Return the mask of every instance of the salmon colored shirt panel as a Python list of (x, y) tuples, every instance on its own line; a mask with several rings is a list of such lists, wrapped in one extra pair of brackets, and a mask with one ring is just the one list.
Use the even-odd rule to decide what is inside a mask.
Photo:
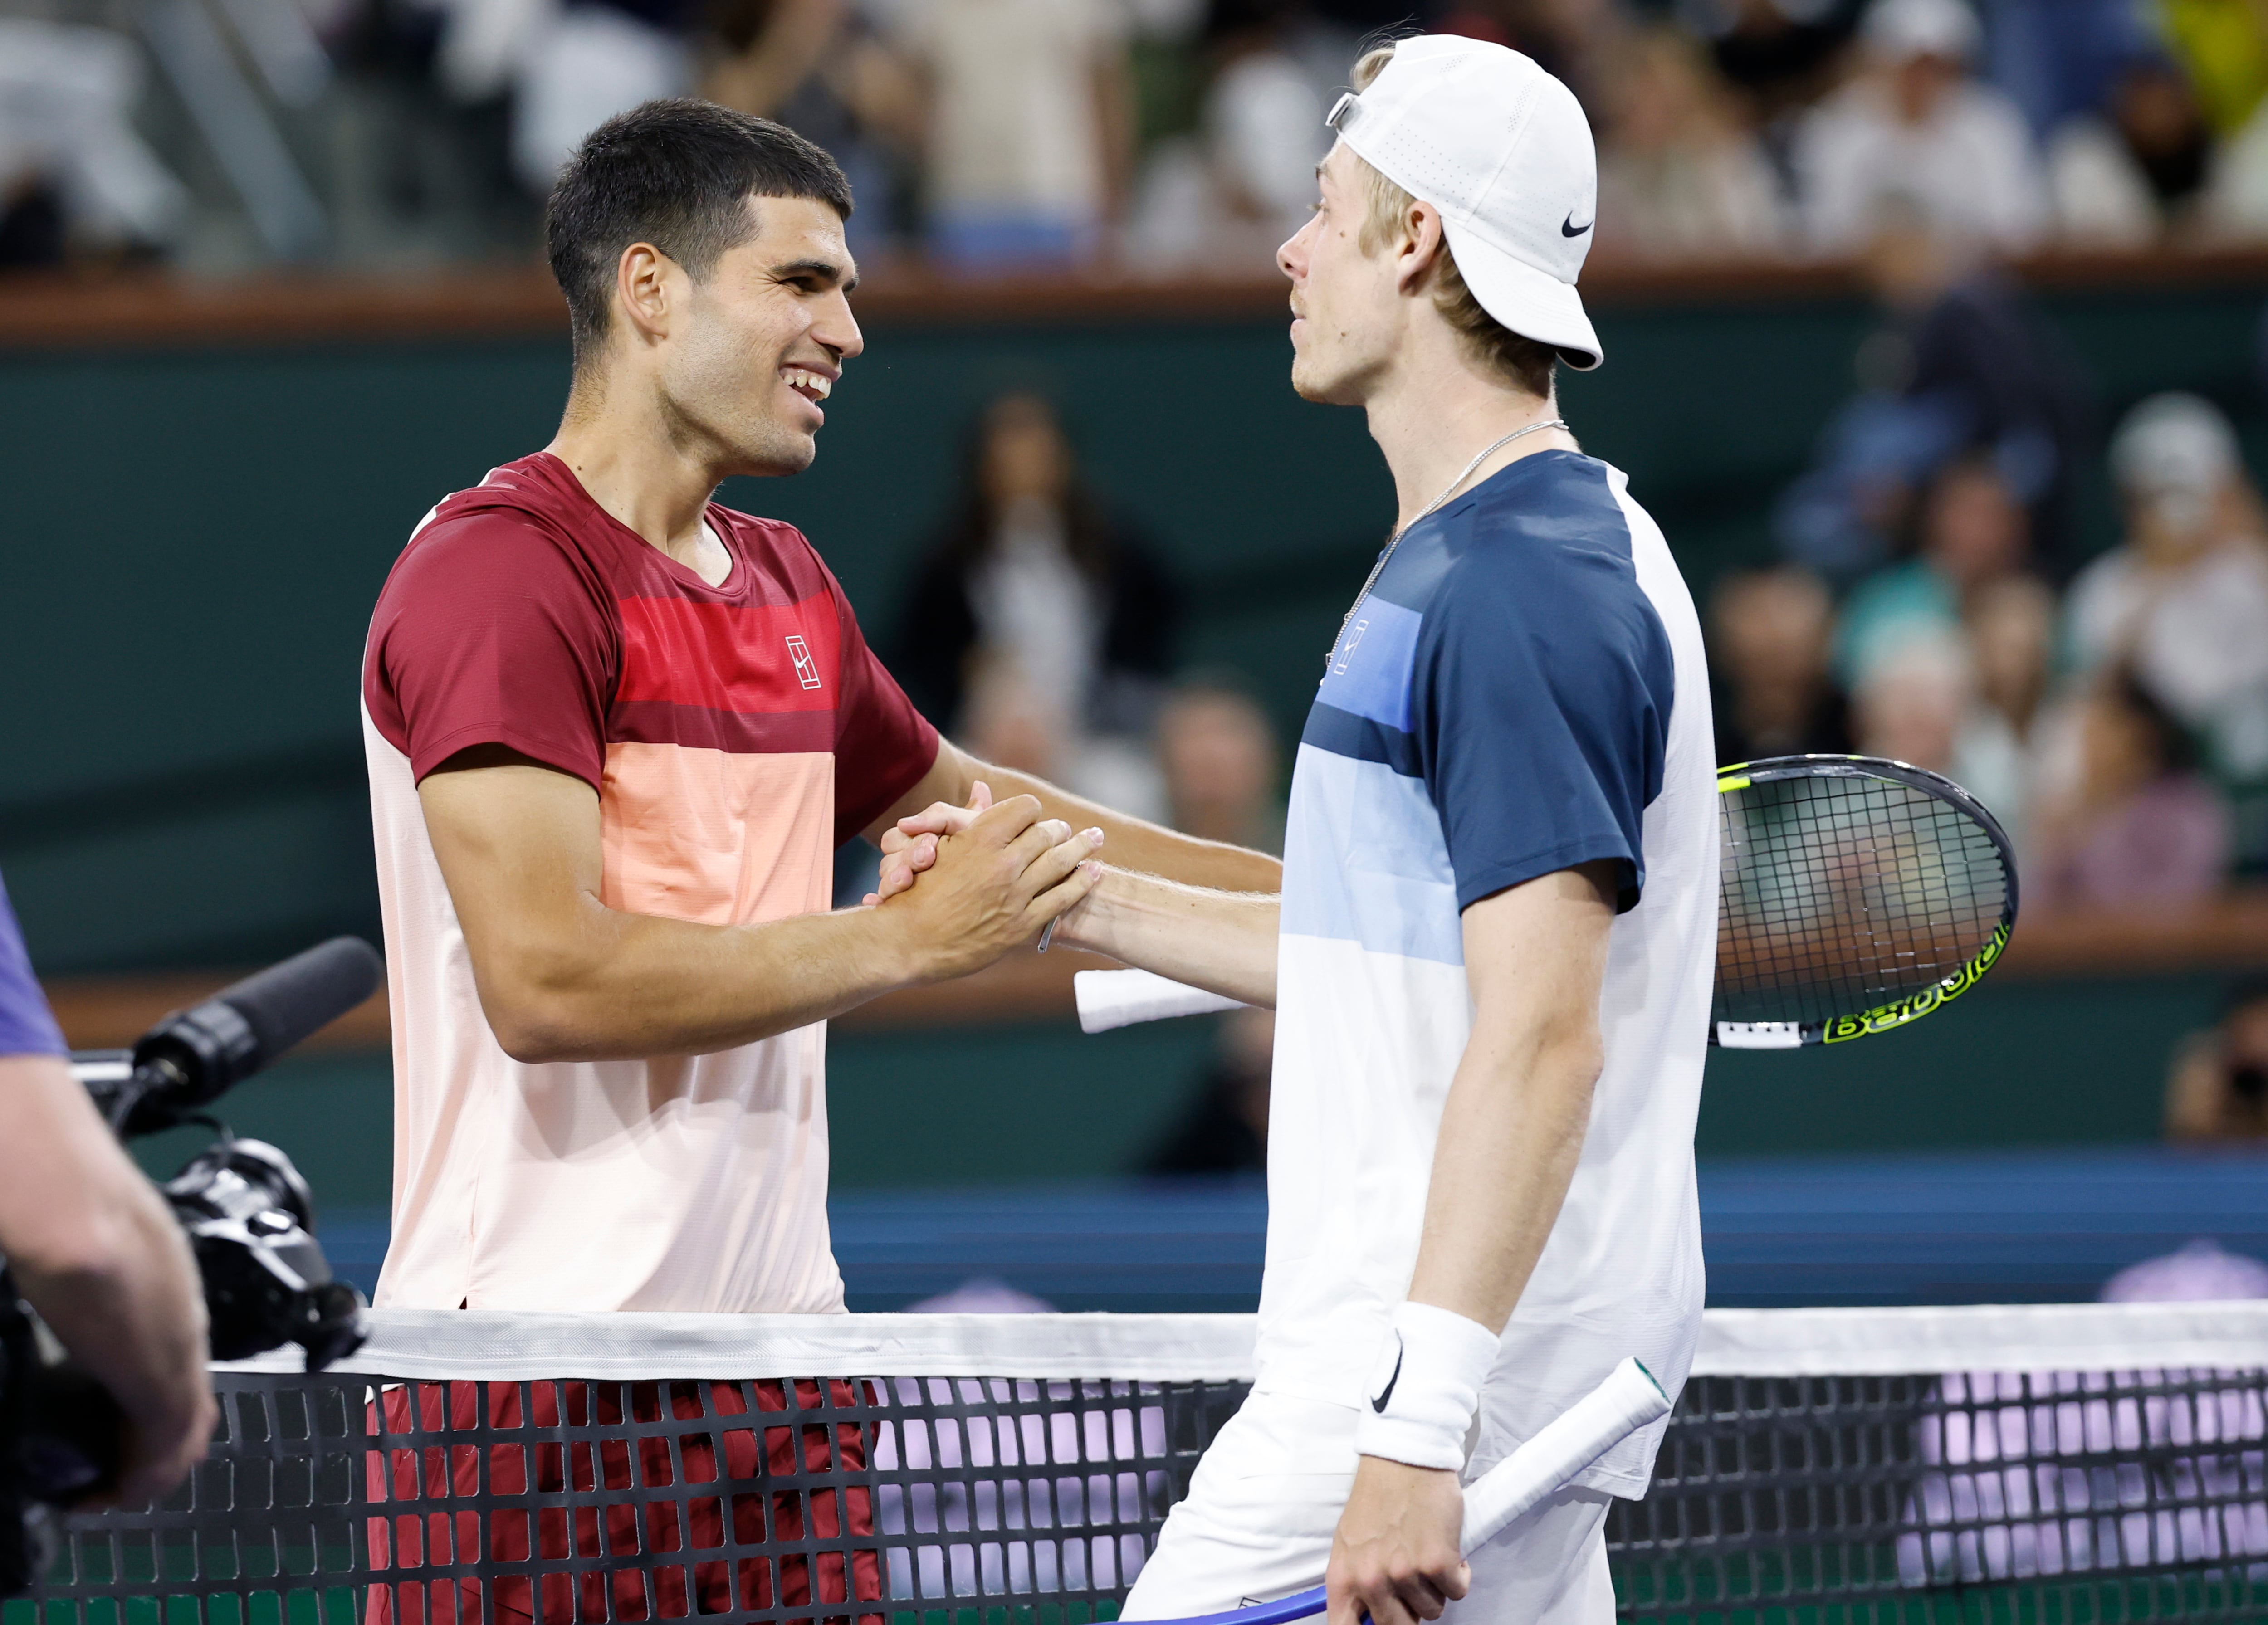
[(934, 762), (938, 738), (871, 652), (839, 585), (799, 532), (712, 505), (706, 520), (733, 559), (725, 581), (713, 588), (612, 519), (556, 459), (539, 453), (443, 502), (413, 537), (381, 593), (365, 654), (364, 712), (394, 1030), (396, 1114), (393, 1238), (376, 1300), (391, 1307), (822, 1312), (843, 1306), (825, 1213), (828, 1157), (822, 1023), (718, 1054), (598, 1062), (519, 1063), (502, 1051), (481, 1010), (460, 924), (434, 856), (416, 786), (423, 776), (468, 746), (498, 743), (585, 780), (600, 796), (603, 901), (619, 909), (723, 925), (779, 919), (829, 907), (833, 850), (895, 803)]

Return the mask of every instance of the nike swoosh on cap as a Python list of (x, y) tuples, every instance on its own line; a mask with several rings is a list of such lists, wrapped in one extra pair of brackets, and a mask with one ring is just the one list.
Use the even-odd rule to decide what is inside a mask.
[(1586, 224), (1580, 227), (1574, 226), (1572, 210), (1560, 228), (1564, 237), (1573, 238), (1582, 235), (1591, 231), (1595, 222)]

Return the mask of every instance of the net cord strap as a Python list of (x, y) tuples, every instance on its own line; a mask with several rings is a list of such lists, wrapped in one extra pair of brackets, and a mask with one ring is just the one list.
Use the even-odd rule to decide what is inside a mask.
[[(834, 1375), (1156, 1381), (1249, 1381), (1254, 1375), (1256, 1316), (1226, 1314), (860, 1314), (857, 1315), (605, 1314), (381, 1309), (370, 1312), (372, 1335), (358, 1354), (331, 1367), (335, 1371), (407, 1379), (512, 1381), (559, 1378), (759, 1379)], [(222, 1369), (286, 1373), (299, 1369), (298, 1350), (288, 1348)]]
[[(370, 1342), (334, 1371), (405, 1379), (519, 1381), (563, 1377), (751, 1379), (835, 1374), (1249, 1382), (1256, 1373), (1257, 1316), (1228, 1314), (874, 1315), (787, 1316), (372, 1310)], [(1693, 1375), (1896, 1375), (1917, 1371), (2268, 1365), (2268, 1301), (2221, 1304), (1981, 1305), (1927, 1309), (1712, 1310), (1705, 1313)], [(296, 1349), (219, 1369), (284, 1373), (298, 1369)]]

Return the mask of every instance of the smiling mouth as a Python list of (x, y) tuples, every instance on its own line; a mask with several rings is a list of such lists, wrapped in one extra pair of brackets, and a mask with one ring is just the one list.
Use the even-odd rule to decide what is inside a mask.
[(815, 404), (828, 399), (834, 380), (826, 375), (806, 368), (791, 366), (783, 369), (782, 375), (792, 390)]

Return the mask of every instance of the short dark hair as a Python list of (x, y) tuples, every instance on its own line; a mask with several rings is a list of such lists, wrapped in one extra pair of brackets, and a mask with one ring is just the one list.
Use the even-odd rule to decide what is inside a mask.
[(654, 100), (607, 121), (590, 134), (563, 169), (552, 193), (545, 217), (548, 260), (570, 307), (577, 367), (594, 355), (606, 333), (616, 268), (622, 253), (634, 243), (649, 242), (696, 279), (706, 276), (723, 254), (749, 239), (757, 227), (749, 200), (761, 197), (805, 198), (825, 202), (847, 221), (853, 210), (850, 186), (838, 165), (826, 151), (777, 122), (689, 98)]

